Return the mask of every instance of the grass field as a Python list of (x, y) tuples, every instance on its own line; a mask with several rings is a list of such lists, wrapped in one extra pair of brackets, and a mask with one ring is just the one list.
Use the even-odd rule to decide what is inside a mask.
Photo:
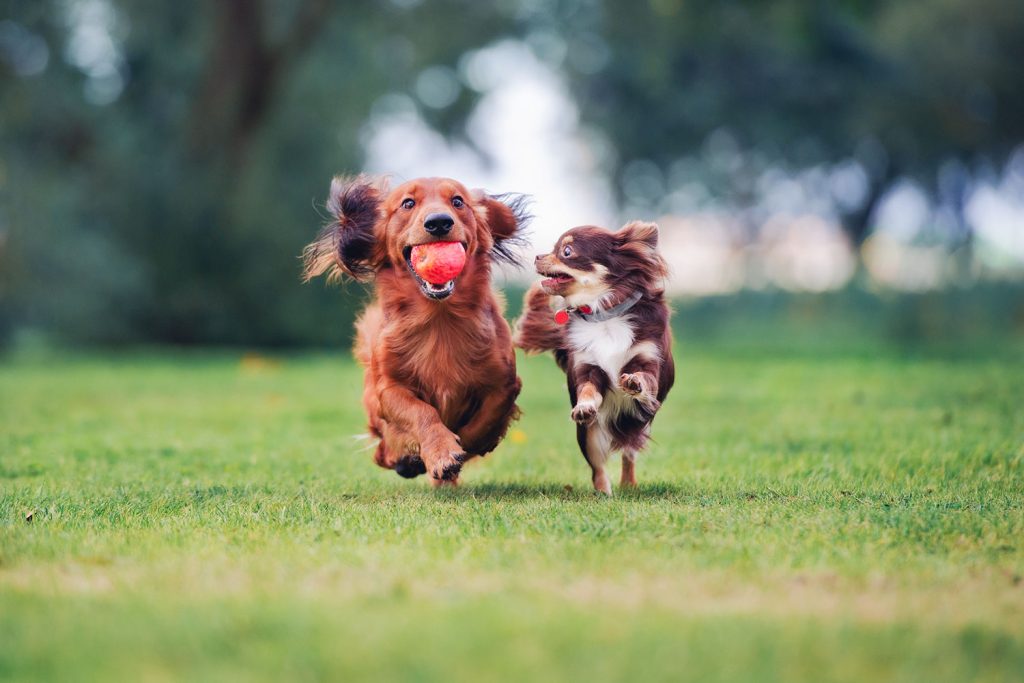
[(589, 491), (589, 472), (575, 446), (562, 377), (547, 357), (522, 361), (524, 416), (496, 453), (466, 469), (461, 489), (441, 492), (374, 467), (366, 444), (353, 438), (362, 428), (359, 370), (345, 357), (307, 356), (272, 359), (227, 354), (95, 356), (8, 360), (0, 371), (0, 680), (347, 680), (413, 680), (1020, 681), (1024, 668), (1024, 364), (1017, 352), (900, 355), (893, 351), (732, 353), (705, 343), (678, 350), (679, 381), (655, 424), (656, 442), (639, 464), (640, 489), (605, 500)]

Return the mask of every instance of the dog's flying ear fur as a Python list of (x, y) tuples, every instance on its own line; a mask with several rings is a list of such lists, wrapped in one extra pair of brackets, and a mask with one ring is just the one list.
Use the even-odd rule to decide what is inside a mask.
[(615, 235), (619, 242), (618, 248), (619, 253), (630, 257), (630, 262), (634, 264), (638, 272), (642, 272), (646, 279), (652, 283), (668, 276), (668, 265), (658, 250), (658, 227), (656, 223), (640, 221), (632, 221), (621, 228)]
[(655, 250), (658, 244), (658, 234), (659, 230), (657, 224), (652, 222), (636, 221), (632, 221), (621, 228), (618, 232), (619, 237), (624, 243), (631, 242), (639, 242)]
[(304, 268), (303, 280), (307, 281), (326, 272), (329, 281), (338, 281), (345, 273), (358, 281), (366, 281), (372, 278), (377, 266), (375, 229), (380, 217), (380, 206), (386, 190), (386, 181), (361, 175), (353, 177), (336, 176), (332, 181), (327, 206), (332, 220), (320, 233), (317, 239), (303, 250)]
[(471, 193), (477, 213), (477, 217), (486, 224), (493, 238), (492, 256), (495, 260), (521, 267), (520, 256), (514, 248), (526, 245), (526, 228), (532, 217), (528, 212), (529, 197), (523, 194), (509, 193), (490, 195), (480, 189), (473, 189)]

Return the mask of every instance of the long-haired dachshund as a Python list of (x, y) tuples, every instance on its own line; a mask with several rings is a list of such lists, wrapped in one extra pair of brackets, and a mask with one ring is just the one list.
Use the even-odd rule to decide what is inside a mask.
[[(330, 280), (346, 276), (375, 283), (375, 297), (356, 323), (355, 355), (365, 369), (363, 399), (371, 435), (380, 439), (374, 458), (377, 464), (410, 479), (427, 472), (433, 483), (457, 483), (461, 467), (469, 459), (493, 451), (519, 413), (515, 401), (520, 391), (509, 327), (503, 317), (503, 305), (491, 290), (491, 267), (494, 260), (515, 261), (511, 248), (521, 236), (527, 220), (523, 195), (490, 196), (447, 178), (425, 178), (409, 181), (389, 190), (386, 180), (360, 176), (333, 179), (327, 208), (334, 219), (304, 251), (306, 280), (326, 272)], [(412, 263), (414, 249), (437, 242), (459, 243), (464, 251), (464, 267), (454, 278), (438, 284), (422, 278)]]
[(536, 257), (536, 271), (545, 278), (528, 291), (513, 342), (528, 352), (553, 351), (557, 362), (567, 376), (572, 418), (577, 424), (577, 442), (592, 471), (592, 481), (596, 490), (611, 495), (611, 484), (604, 467), (613, 450), (622, 450), (621, 486), (635, 486), (635, 458), (649, 439), (651, 423), (675, 380), (668, 306), (664, 299), (665, 262), (657, 251), (658, 231), (654, 223), (632, 222), (616, 232), (589, 226), (572, 229), (559, 238), (552, 253)]

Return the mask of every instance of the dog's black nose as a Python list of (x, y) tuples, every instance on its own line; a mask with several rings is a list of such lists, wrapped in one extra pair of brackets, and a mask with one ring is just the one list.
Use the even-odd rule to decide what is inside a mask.
[(543, 255), (537, 255), (535, 258), (535, 263), (539, 263)]
[(424, 225), (425, 230), (430, 234), (436, 236), (442, 236), (447, 234), (451, 229), (454, 223), (453, 217), (446, 213), (435, 213), (427, 216)]

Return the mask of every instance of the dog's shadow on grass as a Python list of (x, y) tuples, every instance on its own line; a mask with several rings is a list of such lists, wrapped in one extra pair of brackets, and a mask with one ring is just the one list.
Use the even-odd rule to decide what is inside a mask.
[(589, 486), (579, 486), (550, 483), (531, 484), (519, 483), (482, 482), (478, 483), (465, 484), (455, 489), (443, 489), (437, 492), (455, 499), (470, 498), (489, 500), (507, 501), (541, 499), (572, 500), (614, 500), (631, 501), (672, 499), (677, 500), (697, 500), (707, 495), (696, 487), (667, 482), (656, 482), (641, 484), (634, 488), (616, 488), (611, 498), (595, 491)]

